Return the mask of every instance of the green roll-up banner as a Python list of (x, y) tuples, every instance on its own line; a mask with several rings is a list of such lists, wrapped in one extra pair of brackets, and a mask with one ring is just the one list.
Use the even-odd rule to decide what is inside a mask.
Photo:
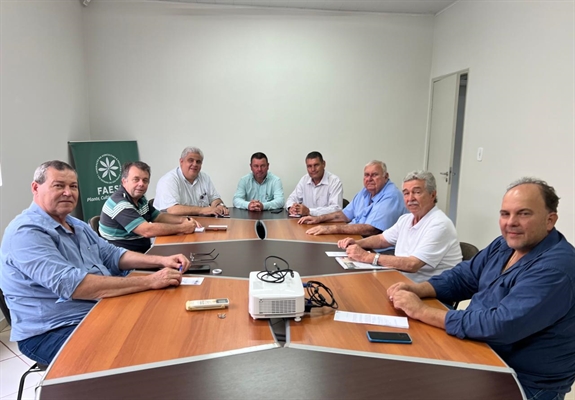
[(100, 214), (104, 203), (108, 197), (118, 189), (121, 184), (121, 168), (124, 163), (130, 161), (139, 161), (137, 141), (70, 141), (69, 145), (71, 150), (74, 166), (78, 174), (79, 190), (84, 222), (92, 217)]

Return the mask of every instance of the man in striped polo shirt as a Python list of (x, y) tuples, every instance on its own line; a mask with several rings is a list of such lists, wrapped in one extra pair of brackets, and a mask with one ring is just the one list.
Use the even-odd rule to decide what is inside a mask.
[(122, 184), (117, 191), (108, 198), (104, 205), (101, 213), (99, 231), (100, 235), (114, 245), (138, 252), (145, 253), (151, 246), (150, 237), (168, 235), (193, 233), (196, 227), (202, 226), (191, 217), (173, 215), (156, 210), (144, 195), (148, 189), (150, 177), (150, 168), (145, 162), (126, 162), (122, 168)]

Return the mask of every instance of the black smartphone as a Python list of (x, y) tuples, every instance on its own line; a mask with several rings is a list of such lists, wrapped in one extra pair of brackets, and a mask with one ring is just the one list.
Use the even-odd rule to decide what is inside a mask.
[(209, 265), (195, 266), (192, 265), (184, 274), (205, 274), (210, 273), (211, 269)]
[(394, 332), (372, 331), (367, 331), (367, 337), (370, 342), (387, 343), (412, 344), (412, 340), (408, 333)]

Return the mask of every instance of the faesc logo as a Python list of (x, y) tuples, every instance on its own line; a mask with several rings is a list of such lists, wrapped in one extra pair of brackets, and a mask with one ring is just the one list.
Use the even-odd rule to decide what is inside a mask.
[(96, 164), (96, 173), (99, 179), (106, 184), (111, 184), (115, 182), (120, 178), (121, 172), (121, 164), (118, 158), (111, 154), (103, 154), (97, 159)]

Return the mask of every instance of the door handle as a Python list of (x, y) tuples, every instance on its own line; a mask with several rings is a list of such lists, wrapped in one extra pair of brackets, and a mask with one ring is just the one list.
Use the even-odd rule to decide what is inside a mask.
[(451, 167), (450, 170), (446, 172), (440, 172), (439, 174), (445, 177), (445, 182), (449, 184), (450, 183)]

